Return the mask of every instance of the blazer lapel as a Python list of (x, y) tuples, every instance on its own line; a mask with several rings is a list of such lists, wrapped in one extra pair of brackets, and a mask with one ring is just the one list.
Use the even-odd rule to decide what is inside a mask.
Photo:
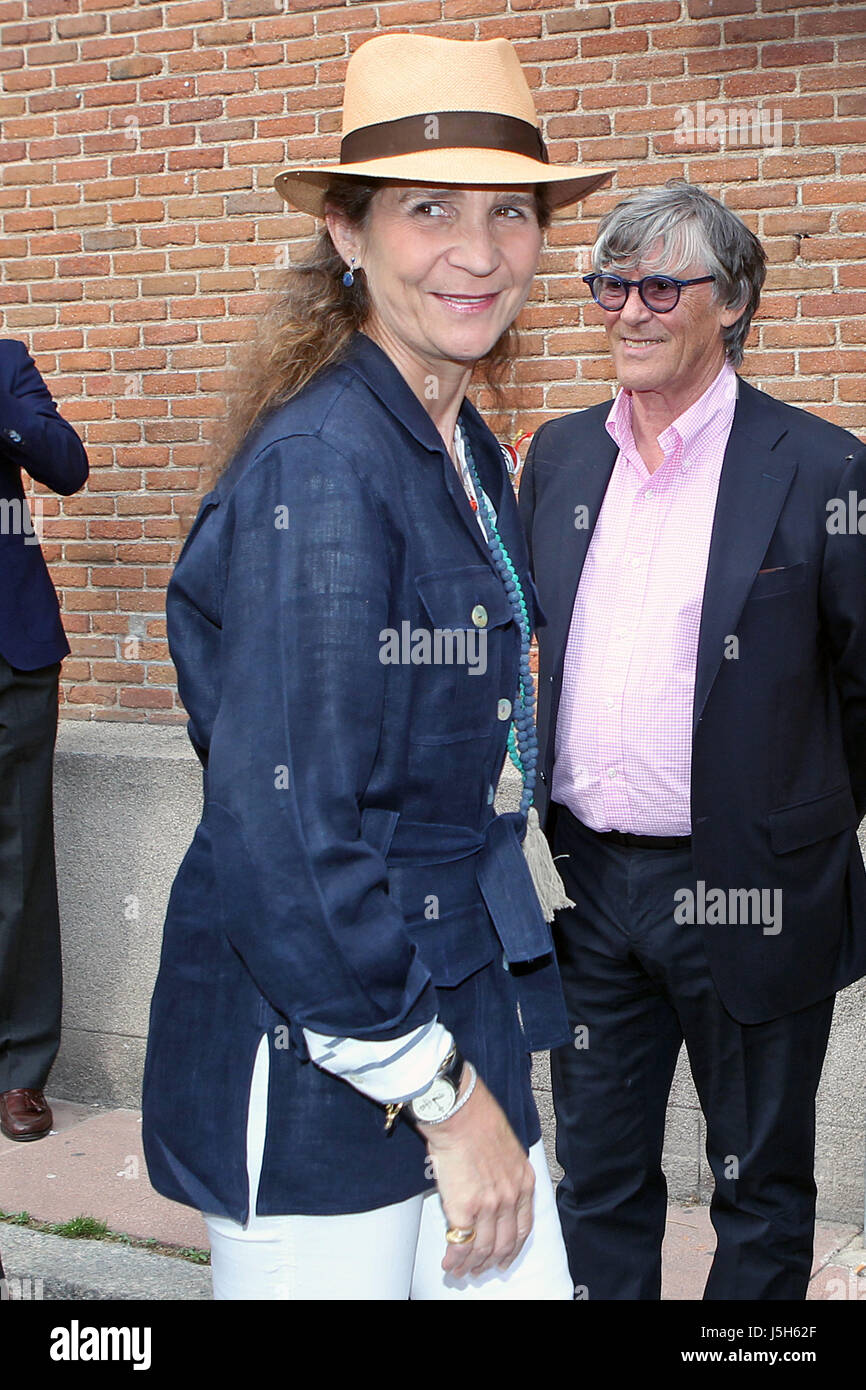
[(795, 460), (773, 452), (774, 446), (787, 430), (769, 399), (740, 379), (735, 414), (723, 462), (710, 545), (699, 638), (694, 703), (694, 728), (699, 721), (725, 652), (725, 640), (735, 633), (741, 611), (770, 543), (797, 466)]
[[(606, 409), (592, 430), (568, 451), (558, 472), (549, 481), (545, 505), (554, 509), (556, 516), (556, 531), (550, 534), (554, 557), (544, 562), (544, 569), (555, 575), (555, 582), (545, 586), (542, 602), (548, 626), (546, 641), (549, 650), (557, 655), (553, 670), (558, 671), (563, 662), (579, 580), (618, 452), (618, 447), (605, 428)], [(537, 559), (535, 568), (542, 569)]]

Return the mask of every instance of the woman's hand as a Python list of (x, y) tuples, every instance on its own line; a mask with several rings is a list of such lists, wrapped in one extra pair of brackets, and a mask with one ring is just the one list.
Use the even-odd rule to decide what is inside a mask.
[[(532, 1227), (535, 1172), (501, 1108), (479, 1077), (472, 1096), (454, 1117), (436, 1125), (417, 1124), (433, 1160), (434, 1174), (449, 1226), (475, 1229), (475, 1239), (464, 1245), (448, 1245), (441, 1267), (453, 1276), (477, 1275), (495, 1266), (506, 1268), (518, 1255)], [(469, 1069), (464, 1069), (460, 1093), (467, 1087)]]

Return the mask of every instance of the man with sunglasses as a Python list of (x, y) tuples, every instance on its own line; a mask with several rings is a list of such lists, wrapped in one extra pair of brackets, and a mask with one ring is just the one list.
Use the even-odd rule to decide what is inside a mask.
[(855, 830), (866, 809), (866, 536), (834, 524), (839, 500), (866, 496), (866, 451), (852, 434), (755, 389), (736, 374), (765, 275), (764, 250), (739, 218), (699, 187), (675, 181), (621, 202), (602, 220), (587, 284), (600, 307), (620, 388), (615, 400), (546, 424), (535, 434), (519, 498), (547, 624), (539, 631), (539, 780), (536, 803), (574, 906), (558, 914), (555, 936), (575, 1041), (551, 1056), (558, 1157), (565, 1171), (558, 1199), (577, 1297), (657, 1300), (667, 1202), (661, 1159), (667, 1099), (683, 1040), (707, 1125), (707, 1156), (716, 1182), (711, 1211), (718, 1242), (705, 1299), (802, 1299), (809, 1279), (814, 1225), (815, 1101), (837, 990), (866, 973), (866, 877)]

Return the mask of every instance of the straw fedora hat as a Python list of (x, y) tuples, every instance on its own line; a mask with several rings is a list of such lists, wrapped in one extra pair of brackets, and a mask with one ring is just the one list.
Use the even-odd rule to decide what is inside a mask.
[(538, 126), (533, 99), (515, 50), (507, 40), (467, 41), (404, 33), (377, 36), (360, 45), (349, 61), (345, 84), (340, 160), (332, 165), (294, 165), (277, 174), (274, 185), (287, 204), (321, 217), (326, 186), (335, 174), (368, 179), (389, 179), (441, 185), (548, 185), (550, 205), (555, 208), (571, 205), (612, 178), (612, 169), (571, 165), (551, 166)]

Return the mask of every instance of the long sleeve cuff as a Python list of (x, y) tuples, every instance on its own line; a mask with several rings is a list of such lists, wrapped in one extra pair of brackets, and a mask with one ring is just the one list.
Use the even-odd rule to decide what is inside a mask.
[(393, 1104), (410, 1100), (429, 1086), (451, 1048), (453, 1040), (447, 1029), (435, 1019), (398, 1038), (381, 1041), (331, 1037), (304, 1028), (303, 1032), (311, 1058), (318, 1066), (342, 1078), (371, 1099), (381, 1104)]

